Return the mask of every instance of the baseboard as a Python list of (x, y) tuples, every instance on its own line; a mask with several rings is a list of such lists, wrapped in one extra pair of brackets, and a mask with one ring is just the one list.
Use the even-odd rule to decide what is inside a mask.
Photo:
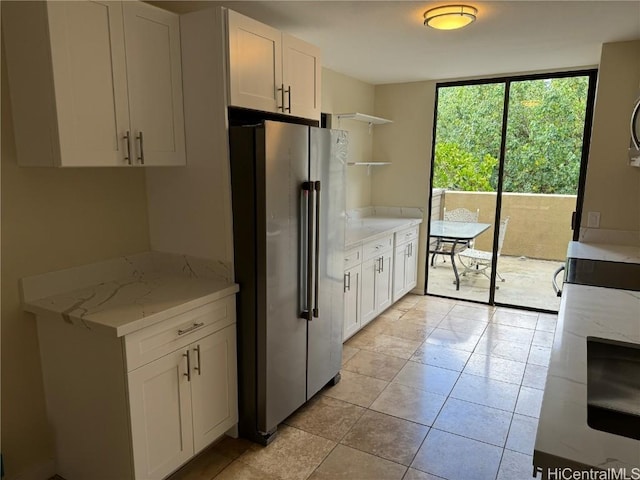
[(41, 463), (30, 467), (23, 471), (13, 476), (9, 470), (5, 467), (6, 473), (4, 480), (46, 480), (54, 477), (56, 473), (55, 460), (52, 458), (47, 461)]

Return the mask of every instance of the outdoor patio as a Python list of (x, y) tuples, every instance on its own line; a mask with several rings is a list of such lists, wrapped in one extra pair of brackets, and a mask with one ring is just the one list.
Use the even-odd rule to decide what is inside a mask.
[[(562, 265), (562, 261), (532, 259), (525, 257), (507, 256), (503, 255), (499, 258), (498, 271), (505, 281), (497, 281), (498, 290), (496, 291), (495, 302), (502, 304), (515, 305), (547, 310), (557, 311), (560, 303), (560, 298), (556, 296), (552, 286), (552, 276), (556, 269)], [(449, 258), (443, 263), (443, 256), (438, 256), (436, 268), (428, 267), (427, 293), (431, 294), (467, 300), (487, 302), (489, 298), (489, 279), (482, 274), (470, 273), (464, 276), (460, 275), (460, 288), (457, 292), (453, 272)], [(464, 270), (455, 259), (460, 272)], [(557, 280), (562, 281), (562, 274)]]

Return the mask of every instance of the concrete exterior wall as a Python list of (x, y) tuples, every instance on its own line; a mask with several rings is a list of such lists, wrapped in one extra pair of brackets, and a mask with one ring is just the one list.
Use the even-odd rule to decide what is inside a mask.
[[(510, 193), (503, 193), (502, 218), (510, 216), (502, 251), (502, 255), (517, 256), (548, 260), (565, 260), (568, 241), (572, 241), (571, 217), (576, 205), (576, 195), (557, 195)], [(493, 223), (495, 214), (496, 194), (492, 192), (466, 192), (446, 191), (443, 197), (446, 210), (463, 207), (471, 210), (480, 209), (479, 222)], [(476, 239), (475, 248), (482, 250), (491, 250), (493, 237), (493, 227)]]

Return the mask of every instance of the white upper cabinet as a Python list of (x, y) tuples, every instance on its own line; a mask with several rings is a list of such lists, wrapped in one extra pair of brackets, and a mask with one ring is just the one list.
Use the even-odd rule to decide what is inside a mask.
[(180, 56), (179, 16), (141, 2), (58, 1), (54, 2), (5, 2), (2, 15), (18, 162), (22, 166), (117, 166), (140, 165), (184, 165), (185, 158)]
[(228, 28), (229, 36), (228, 40), (229, 56), (229, 100), (231, 105), (272, 112), (280, 111), (282, 95), (280, 90), (282, 86), (282, 47), (281, 32), (275, 29), (228, 9)]
[(321, 72), (320, 57), (320, 49), (289, 35), (282, 33), (282, 46), (283, 80), (285, 96), (285, 112), (296, 116), (316, 119), (320, 119), (320, 76)]
[(320, 50), (316, 47), (236, 12), (228, 10), (229, 88), (229, 105), (320, 120)]
[(135, 141), (135, 158), (132, 162), (148, 165), (185, 165), (185, 140), (183, 108), (179, 16), (141, 2), (123, 2), (126, 45), (127, 70), (131, 132)]

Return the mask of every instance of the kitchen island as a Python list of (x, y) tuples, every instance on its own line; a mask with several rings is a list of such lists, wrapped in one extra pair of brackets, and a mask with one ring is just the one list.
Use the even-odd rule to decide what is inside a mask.
[[(565, 468), (581, 472), (614, 469), (617, 473), (624, 472), (628, 477), (606, 477), (611, 478), (640, 478), (640, 441), (592, 428), (587, 424), (587, 371), (587, 336), (640, 345), (640, 292), (582, 285), (564, 284), (557, 327), (546, 384), (534, 452), (533, 463), (544, 479), (577, 477), (560, 477), (560, 471)], [(637, 247), (608, 246), (601, 244), (582, 244), (573, 241), (568, 250), (570, 257), (630, 263), (640, 263)], [(605, 478), (599, 477), (578, 477), (585, 478)]]

